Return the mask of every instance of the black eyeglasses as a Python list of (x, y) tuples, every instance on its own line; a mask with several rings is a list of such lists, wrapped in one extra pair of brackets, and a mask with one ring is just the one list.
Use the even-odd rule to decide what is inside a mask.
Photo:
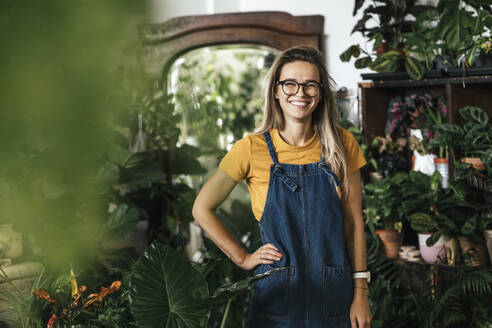
[(278, 85), (282, 85), (282, 90), (287, 96), (291, 96), (297, 94), (302, 84), (304, 93), (310, 97), (314, 97), (319, 94), (322, 84), (315, 81), (312, 81), (304, 83), (299, 83), (295, 81), (291, 80), (286, 80), (282, 81), (277, 81), (276, 84)]

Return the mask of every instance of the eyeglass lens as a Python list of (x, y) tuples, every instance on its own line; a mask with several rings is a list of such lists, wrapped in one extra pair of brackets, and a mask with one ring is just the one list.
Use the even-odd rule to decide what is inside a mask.
[(303, 88), (304, 93), (311, 97), (312, 97), (316, 96), (319, 92), (319, 86), (318, 84), (313, 82), (303, 83), (299, 83), (295, 81), (286, 81), (282, 84), (282, 88), (285, 94), (290, 96), (293, 95), (297, 94), (301, 84)]

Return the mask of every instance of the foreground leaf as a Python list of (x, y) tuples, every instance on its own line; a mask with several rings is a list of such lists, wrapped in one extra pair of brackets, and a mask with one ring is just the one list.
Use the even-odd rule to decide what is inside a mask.
[(139, 327), (143, 328), (148, 327), (156, 328), (165, 327), (205, 327), (210, 313), (210, 308), (200, 303), (209, 296), (208, 288), (200, 273), (193, 269), (186, 257), (167, 246), (154, 241), (145, 251), (143, 255), (136, 263), (130, 278), (130, 301), (131, 311)]

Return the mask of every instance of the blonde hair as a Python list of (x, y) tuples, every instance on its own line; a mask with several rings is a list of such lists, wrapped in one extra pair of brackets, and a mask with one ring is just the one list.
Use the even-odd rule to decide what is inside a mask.
[(270, 69), (265, 97), (265, 103), (263, 119), (260, 125), (252, 134), (261, 134), (274, 128), (282, 132), (285, 123), (279, 101), (274, 97), (276, 89), (276, 81), (279, 79), (281, 70), (285, 64), (297, 61), (303, 61), (311, 63), (317, 67), (320, 77), (322, 86), (321, 91), (321, 98), (317, 107), (312, 114), (312, 127), (321, 141), (324, 160), (328, 162), (335, 173), (340, 179), (342, 183), (342, 198), (345, 199), (348, 195), (348, 180), (344, 178), (348, 175), (345, 149), (342, 140), (339, 122), (339, 113), (336, 106), (336, 101), (332, 90), (333, 80), (328, 73), (325, 67), (322, 54), (317, 50), (311, 47), (305, 46), (296, 46), (285, 50), (278, 55)]

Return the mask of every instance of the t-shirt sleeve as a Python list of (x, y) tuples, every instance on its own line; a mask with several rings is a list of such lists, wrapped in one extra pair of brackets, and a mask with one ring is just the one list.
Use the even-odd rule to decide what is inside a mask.
[(223, 169), (226, 173), (236, 181), (240, 181), (246, 178), (250, 175), (251, 165), (251, 142), (247, 136), (237, 141), (232, 147), (228, 153), (224, 156), (219, 164), (219, 168)]
[(359, 144), (355, 138), (352, 133), (345, 129), (343, 129), (344, 144), (346, 152), (346, 156), (348, 164), (348, 174), (352, 173), (364, 166), (367, 162), (364, 157), (363, 152)]

